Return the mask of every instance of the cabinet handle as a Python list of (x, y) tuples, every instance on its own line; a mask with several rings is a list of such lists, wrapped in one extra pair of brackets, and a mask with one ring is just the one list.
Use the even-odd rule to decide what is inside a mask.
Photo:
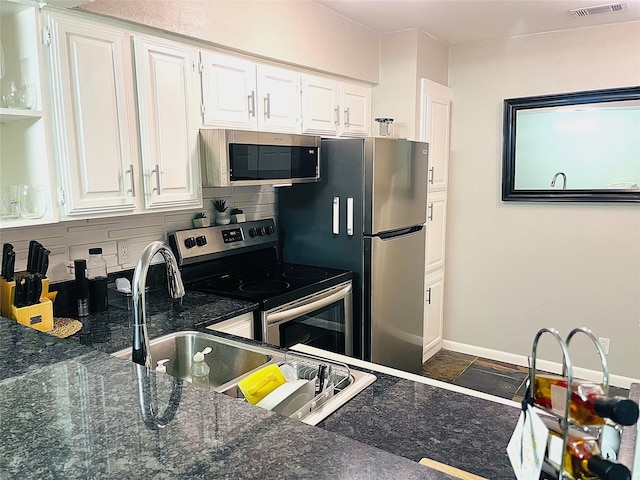
[(433, 185), (434, 183), (434, 167), (432, 166), (429, 170), (429, 184)]
[(426, 292), (427, 296), (427, 300), (426, 303), (430, 305), (431, 303), (431, 287), (429, 287)]
[(353, 202), (353, 198), (349, 197), (347, 199), (347, 215), (346, 228), (346, 232), (348, 236), (353, 236), (354, 232), (353, 231), (353, 221), (354, 215)]
[(344, 124), (347, 128), (349, 125), (349, 107), (347, 107), (344, 111)]
[(159, 165), (157, 164), (151, 172), (151, 174), (155, 173), (156, 175), (156, 186), (153, 190), (157, 191), (157, 192), (159, 196), (161, 191), (160, 174)]
[(265, 115), (267, 119), (270, 119), (270, 95), (268, 92), (264, 98), (265, 106), (264, 104), (265, 110)]
[(332, 232), (335, 236), (339, 234), (339, 205), (340, 201), (338, 196), (333, 198), (332, 213)]
[(428, 220), (433, 221), (433, 217), (434, 207), (433, 203), (430, 203), (428, 209), (429, 213), (428, 214)]
[(130, 189), (127, 191), (130, 192), (132, 197), (136, 197), (135, 190), (135, 180), (134, 176), (133, 165), (130, 165), (126, 172), (127, 176), (129, 174), (131, 175), (130, 180)]
[(249, 113), (251, 117), (255, 117), (255, 91), (252, 91), (250, 95), (248, 97), (248, 105)]
[(337, 107), (334, 109), (335, 115), (335, 125), (338, 126), (339, 126), (339, 107)]

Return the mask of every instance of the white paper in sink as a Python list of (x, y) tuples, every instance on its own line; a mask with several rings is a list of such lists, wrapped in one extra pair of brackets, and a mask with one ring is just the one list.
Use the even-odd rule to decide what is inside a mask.
[(527, 406), (526, 416), (522, 411), (507, 448), (507, 452), (517, 480), (530, 480), (534, 478), (539, 478), (542, 468), (548, 435), (548, 429), (533, 410), (531, 406)]

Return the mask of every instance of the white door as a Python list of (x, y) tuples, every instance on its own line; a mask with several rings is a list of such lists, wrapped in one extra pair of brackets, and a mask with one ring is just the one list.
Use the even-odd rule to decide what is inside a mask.
[(201, 206), (202, 202), (199, 169), (198, 139), (199, 127), (198, 108), (200, 104), (197, 93), (197, 52), (188, 46), (149, 37), (135, 37), (134, 44), (142, 163), (145, 182), (145, 205), (148, 209), (196, 206)]
[(357, 85), (347, 84), (340, 84), (340, 97), (341, 131), (341, 135), (346, 136), (364, 136), (369, 135), (370, 130), (371, 104), (371, 89)]
[(429, 192), (447, 189), (449, 154), (450, 124), (450, 110), (451, 88), (426, 79), (422, 79), (423, 115), (423, 126), (422, 131), (423, 139), (430, 144), (430, 150), (428, 186)]
[(286, 132), (296, 133), (299, 129), (300, 104), (299, 73), (263, 65), (257, 65), (257, 83), (258, 97), (257, 101), (258, 121), (258, 129), (263, 131)]
[(202, 76), (203, 124), (207, 126), (221, 126), (253, 130), (257, 129), (256, 102), (256, 67), (254, 63), (243, 59), (213, 52), (201, 52)]
[(425, 277), (425, 310), (423, 330), (423, 363), (442, 348), (443, 334), (443, 316), (444, 298), (443, 275), (441, 270)]
[(48, 20), (52, 35), (48, 56), (50, 62), (53, 97), (56, 158), (60, 169), (60, 182), (64, 191), (64, 211), (67, 216), (113, 212), (127, 212), (136, 209), (135, 186), (138, 171), (135, 150), (135, 123), (133, 97), (133, 77), (128, 36), (125, 32), (99, 24), (60, 15), (49, 15)]
[(338, 99), (337, 81), (326, 78), (303, 74), (301, 78), (302, 92), (302, 133), (317, 134), (336, 135), (338, 130), (339, 122)]
[(426, 221), (427, 235), (426, 268), (426, 272), (430, 272), (444, 267), (445, 249), (446, 215), (446, 196), (445, 192), (436, 192), (428, 195), (427, 206), (427, 223)]

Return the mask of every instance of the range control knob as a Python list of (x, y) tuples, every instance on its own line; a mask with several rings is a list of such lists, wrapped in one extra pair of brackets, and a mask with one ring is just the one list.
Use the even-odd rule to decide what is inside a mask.
[(258, 228), (258, 232), (257, 232), (259, 236), (264, 236), (266, 232), (265, 227), (262, 227), (262, 226)]
[(258, 234), (257, 233), (256, 229), (252, 227), (252, 228), (249, 229), (249, 233), (250, 237), (254, 237)]
[(189, 249), (195, 247), (196, 245), (196, 239), (193, 237), (189, 237), (185, 239), (184, 242), (185, 247)]
[(205, 236), (203, 235), (196, 237), (196, 241), (197, 245), (201, 247), (207, 244), (207, 240)]
[(273, 225), (269, 225), (266, 230), (268, 235), (274, 234), (275, 230)]

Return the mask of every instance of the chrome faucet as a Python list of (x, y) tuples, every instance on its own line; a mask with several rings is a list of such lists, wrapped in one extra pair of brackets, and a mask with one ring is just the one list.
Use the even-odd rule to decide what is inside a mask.
[(185, 291), (176, 259), (168, 245), (160, 241), (156, 241), (149, 244), (143, 251), (135, 267), (133, 278), (133, 307), (134, 319), (133, 334), (132, 361), (149, 369), (153, 368), (146, 325), (145, 296), (147, 273), (152, 260), (158, 252), (163, 256), (166, 266), (169, 292), (172, 298), (180, 298), (184, 296)]
[(554, 187), (556, 182), (557, 177), (561, 175), (563, 178), (563, 185), (562, 189), (565, 190), (566, 190), (567, 183), (567, 179), (566, 175), (562, 172), (557, 172), (553, 177), (552, 181), (550, 185), (552, 187)]

